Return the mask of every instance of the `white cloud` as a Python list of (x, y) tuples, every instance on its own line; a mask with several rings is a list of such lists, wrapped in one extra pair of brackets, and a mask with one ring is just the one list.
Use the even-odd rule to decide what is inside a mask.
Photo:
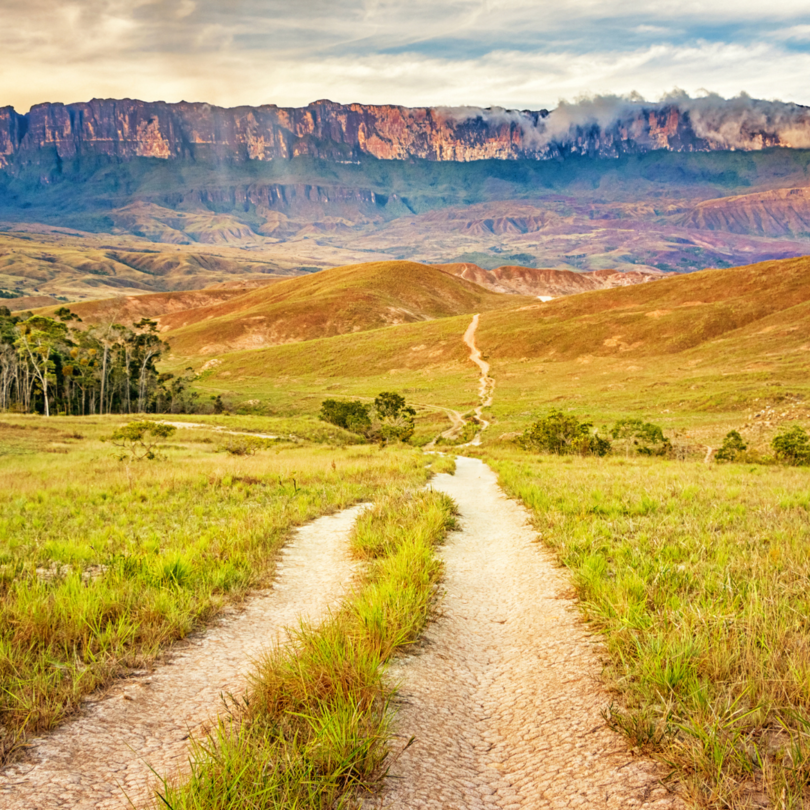
[[(653, 99), (677, 85), (694, 94), (704, 86), (728, 97), (744, 90), (756, 97), (790, 99), (810, 105), (809, 54), (795, 48), (795, 42), (810, 41), (810, 15), (806, 0), (787, 0), (770, 6), (750, 0), (613, 0), (563, 0), (554, 4), (531, 0), (321, 0), (230, 0), (75, 0), (54, 5), (52, 0), (4, 0), (0, 33), (0, 105), (11, 104), (22, 110), (40, 101), (75, 101), (98, 97), (136, 97), (151, 100), (203, 100), (223, 105), (274, 103), (297, 106), (318, 98), (411, 105), (491, 105), (538, 108), (586, 94), (626, 94), (634, 90)], [(742, 25), (752, 23), (763, 30), (754, 40), (702, 41), (688, 35), (690, 28), (704, 24)]]

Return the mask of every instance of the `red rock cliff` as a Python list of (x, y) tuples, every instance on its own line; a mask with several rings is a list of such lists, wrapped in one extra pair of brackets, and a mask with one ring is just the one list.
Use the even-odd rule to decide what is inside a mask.
[[(689, 113), (674, 103), (624, 111), (609, 123), (555, 121), (547, 111), (459, 110), (389, 106), (342, 105), (327, 101), (319, 101), (303, 108), (281, 108), (274, 106), (223, 108), (200, 103), (151, 103), (128, 100), (98, 100), (77, 104), (39, 104), (22, 116), (9, 107), (0, 108), (0, 167), (13, 163), (22, 165), (56, 157), (63, 160), (100, 155), (126, 160), (137, 157), (248, 160), (276, 160), (304, 154), (331, 160), (353, 160), (364, 154), (383, 159), (417, 158), (444, 161), (470, 161), (484, 159), (539, 159), (583, 153), (605, 157), (663, 149), (685, 151), (730, 148), (694, 126)], [(777, 131), (749, 133), (741, 148), (786, 145)]]

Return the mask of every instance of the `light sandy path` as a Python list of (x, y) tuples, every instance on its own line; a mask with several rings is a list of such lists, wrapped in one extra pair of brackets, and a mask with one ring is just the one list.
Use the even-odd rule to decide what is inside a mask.
[(475, 810), (479, 808), (623, 810), (642, 808), (660, 810), (681, 807), (657, 781), (663, 775), (651, 761), (631, 757), (623, 738), (608, 729), (599, 712), (611, 702), (600, 683), (599, 647), (582, 625), (572, 601), (561, 594), (571, 587), (567, 576), (553, 561), (528, 524), (528, 512), (501, 492), (495, 474), (478, 459), (458, 458), (456, 476), (436, 475), (431, 485), (453, 497), (460, 507), (462, 530), (451, 535), (442, 553), (446, 566), (446, 594), (439, 619), (429, 627), (421, 651), (391, 668), (392, 678), (402, 681), (396, 729), (403, 742), (414, 735), (415, 741), (394, 763), (381, 801), (375, 805), (397, 810)]
[(481, 427), (470, 444), (479, 445), (481, 441), (479, 434), (489, 426), (489, 422), (483, 419), (483, 408), (491, 406), (493, 401), (495, 380), (489, 375), (490, 365), (482, 359), (482, 352), (476, 347), (475, 336), (481, 314), (475, 314), (463, 337), (463, 341), (470, 348), (470, 360), (476, 364), (481, 371), (478, 394), (480, 405), (474, 410)]
[(38, 740), (25, 760), (0, 770), (0, 808), (7, 810), (54, 810), (61, 808), (110, 810), (129, 807), (123, 791), (138, 805), (150, 799), (155, 780), (148, 766), (164, 777), (186, 770), (189, 733), (199, 738), (213, 718), (223, 710), (222, 694), (240, 695), (244, 690), (247, 673), (265, 650), (284, 637), (283, 628), (296, 625), (301, 618), (319, 620), (343, 595), (356, 570), (348, 551), (348, 535), (362, 506), (357, 506), (332, 516), (323, 517), (297, 530), (282, 552), (274, 588), (256, 593), (238, 610), (233, 610), (208, 629), (177, 645), (170, 657), (150, 674), (120, 682), (76, 719)]
[(221, 426), (208, 425), (203, 423), (199, 423), (161, 420), (159, 424), (162, 424), (180, 429), (203, 429), (230, 435), (248, 436), (273, 440), (281, 438), (279, 435), (270, 434), (254, 433), (243, 431), (237, 431), (228, 429)]

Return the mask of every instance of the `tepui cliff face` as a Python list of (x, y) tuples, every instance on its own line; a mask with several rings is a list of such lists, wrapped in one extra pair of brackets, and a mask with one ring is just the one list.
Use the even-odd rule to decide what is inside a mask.
[(517, 111), (471, 108), (408, 108), (389, 105), (371, 106), (320, 101), (298, 109), (273, 106), (224, 108), (202, 103), (152, 103), (126, 99), (71, 104), (49, 103), (36, 105), (23, 116), (10, 107), (0, 108), (0, 168), (97, 156), (125, 160), (141, 157), (167, 159), (270, 161), (306, 155), (327, 160), (351, 161), (365, 155), (386, 160), (420, 159), (463, 162), (486, 159), (549, 159), (581, 154), (607, 158), (656, 150), (697, 151), (764, 148), (771, 146), (810, 148), (810, 110), (801, 106), (748, 100), (748, 107), (726, 101), (713, 107), (693, 100), (653, 104), (623, 103), (609, 109), (562, 106), (553, 111)]

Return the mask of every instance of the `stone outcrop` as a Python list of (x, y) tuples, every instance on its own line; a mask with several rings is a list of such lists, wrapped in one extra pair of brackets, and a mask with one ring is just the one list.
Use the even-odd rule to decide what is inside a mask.
[[(298, 109), (274, 106), (224, 108), (202, 103), (170, 103), (99, 99), (77, 104), (48, 103), (36, 105), (24, 116), (9, 107), (0, 108), (0, 168), (102, 156), (117, 160), (140, 158), (248, 161), (272, 161), (302, 155), (350, 163), (365, 155), (387, 160), (420, 159), (463, 162), (486, 159), (544, 159), (578, 155), (613, 157), (662, 149), (674, 151), (705, 151), (731, 148), (703, 125), (689, 109), (674, 103), (626, 108), (602, 122), (590, 117), (570, 118), (565, 112), (424, 108), (390, 106), (343, 105), (323, 100)], [(776, 127), (766, 127), (761, 131), (744, 133), (743, 148), (789, 145)]]

